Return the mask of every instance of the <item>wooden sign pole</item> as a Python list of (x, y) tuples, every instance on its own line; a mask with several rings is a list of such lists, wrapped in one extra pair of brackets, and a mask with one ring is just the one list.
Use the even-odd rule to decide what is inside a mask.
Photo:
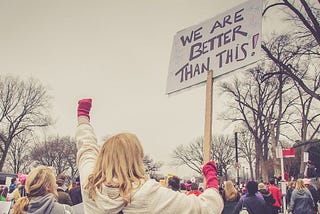
[(207, 72), (206, 92), (206, 100), (205, 119), (204, 137), (203, 150), (203, 159), (204, 163), (202, 164), (204, 164), (211, 160), (210, 155), (211, 148), (212, 130), (212, 100), (213, 80), (213, 71), (211, 70)]

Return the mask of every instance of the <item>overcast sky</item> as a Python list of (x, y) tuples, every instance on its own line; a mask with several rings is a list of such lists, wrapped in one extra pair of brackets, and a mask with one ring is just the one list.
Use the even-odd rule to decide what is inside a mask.
[[(218, 15), (244, 1), (224, 0), (161, 0), (157, 1), (151, 0), (86, 0), (0, 0), (0, 66), (1, 74), (19, 75), (24, 78), (33, 77), (41, 81), (53, 98), (53, 115), (57, 122), (50, 132), (54, 134), (74, 136), (77, 102), (80, 98), (93, 97), (92, 122), (100, 141), (104, 136), (124, 131), (134, 132), (139, 137), (146, 153), (157, 161), (161, 161), (165, 164), (162, 170), (163, 174), (172, 173), (181, 176), (193, 174), (183, 169), (176, 169), (168, 166), (173, 151), (179, 144), (188, 144), (204, 133), (205, 85), (200, 86), (169, 96), (165, 94), (169, 63), (173, 38), (176, 32)], [(221, 122), (215, 120), (224, 105), (214, 87), (213, 116), (213, 135), (231, 134), (232, 128)]]

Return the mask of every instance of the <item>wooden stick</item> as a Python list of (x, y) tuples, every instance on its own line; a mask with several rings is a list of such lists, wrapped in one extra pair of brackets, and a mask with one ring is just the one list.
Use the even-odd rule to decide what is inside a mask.
[(212, 130), (212, 99), (213, 79), (213, 71), (211, 70), (207, 72), (206, 92), (206, 100), (205, 119), (204, 137), (203, 152), (203, 159), (204, 163), (202, 164), (204, 164), (211, 160), (210, 155), (211, 148)]

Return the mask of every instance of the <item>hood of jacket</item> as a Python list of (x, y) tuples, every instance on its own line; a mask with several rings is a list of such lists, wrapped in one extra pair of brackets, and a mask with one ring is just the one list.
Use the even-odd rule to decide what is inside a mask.
[(56, 197), (51, 193), (49, 193), (48, 195), (31, 198), (30, 202), (29, 203), (27, 213), (38, 214), (48, 213), (52, 213), (53, 210), (55, 206), (56, 201)]
[(304, 190), (300, 189), (302, 190), (297, 190), (296, 193), (297, 195), (302, 196), (307, 194), (306, 191), (307, 190)]
[[(119, 188), (115, 188), (106, 186), (107, 185), (102, 185), (101, 191), (100, 192), (97, 188), (96, 191), (95, 197), (94, 199), (95, 203), (87, 203), (85, 208), (86, 210), (90, 210), (94, 207), (90, 207), (93, 206), (98, 207), (99, 209), (109, 213), (119, 213), (120, 211), (126, 207), (123, 199), (120, 195), (120, 193)], [(138, 184), (132, 183), (133, 187), (132, 194), (131, 192), (131, 197), (133, 197), (137, 191), (141, 189), (141, 186), (146, 182), (142, 179), (140, 187)], [(92, 201), (92, 199), (88, 197), (89, 194), (87, 189), (83, 188), (83, 193), (85, 193), (81, 196), (87, 201)], [(128, 205), (129, 207), (130, 205), (130, 201)]]

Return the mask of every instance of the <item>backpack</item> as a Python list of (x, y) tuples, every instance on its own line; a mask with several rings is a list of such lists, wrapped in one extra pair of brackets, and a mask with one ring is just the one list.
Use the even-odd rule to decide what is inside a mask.
[(243, 200), (242, 203), (242, 207), (240, 211), (239, 210), (239, 214), (249, 214), (249, 213), (245, 205), (244, 204), (245, 200)]
[(242, 207), (240, 211), (239, 210), (239, 214), (249, 214), (249, 213), (246, 207)]

